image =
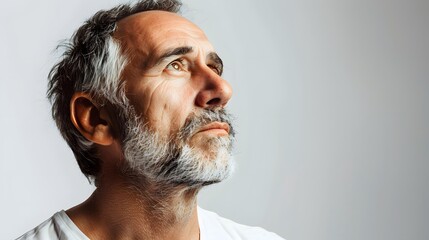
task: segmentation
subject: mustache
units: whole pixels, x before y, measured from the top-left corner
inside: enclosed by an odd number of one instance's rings
[[[230,129],[229,134],[230,138],[235,136],[235,131],[232,125],[233,117],[230,113],[228,113],[225,109],[221,108],[222,109],[205,109],[197,113],[194,113],[187,117],[183,126],[179,131],[178,134],[179,139],[187,140],[195,133],[201,128],[206,125],[213,122],[222,122],[228,124]]]

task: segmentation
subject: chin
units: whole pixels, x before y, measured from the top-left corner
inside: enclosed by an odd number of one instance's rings
[[[230,139],[226,138],[217,138],[216,140],[210,141],[211,143],[206,146],[191,146],[187,145],[183,146],[178,156],[173,160],[169,161],[169,164],[164,166],[164,171],[160,172],[159,179],[160,181],[177,185],[185,185],[191,187],[198,187],[212,184],[220,182],[228,178],[233,173],[235,165],[234,160],[231,154]]]

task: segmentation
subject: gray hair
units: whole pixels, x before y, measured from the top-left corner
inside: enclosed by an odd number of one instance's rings
[[[98,12],[84,23],[73,35],[67,44],[60,45],[66,49],[59,62],[53,66],[48,76],[48,87],[47,96],[52,104],[52,115],[62,135],[72,150],[82,172],[90,181],[95,179],[100,170],[100,160],[93,143],[84,138],[71,122],[70,115],[70,102],[74,92],[86,92],[95,98],[101,105],[108,103],[118,106],[126,106],[129,102],[125,96],[124,87],[120,80],[121,74],[127,62],[127,58],[122,54],[120,44],[112,37],[118,21],[131,15],[141,12],[153,10],[161,10],[175,13],[179,12],[181,5],[180,0],[144,0],[131,4],[123,4],[108,10],[103,10]]]

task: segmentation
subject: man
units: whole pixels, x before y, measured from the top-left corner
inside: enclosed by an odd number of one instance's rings
[[[228,177],[234,168],[231,155],[234,133],[229,116],[224,109],[232,94],[231,86],[222,78],[223,63],[204,34],[197,26],[177,14],[181,3],[174,0],[154,1],[138,1],[133,5],[122,5],[107,11],[100,11],[81,26],[73,36],[62,58],[53,68],[49,76],[48,96],[52,103],[53,116],[63,136],[73,151],[81,170],[97,187],[93,194],[84,202],[66,211],[61,211],[18,239],[175,239],[179,240],[240,239],[282,239],[276,235],[260,228],[241,225],[197,207],[196,195],[203,186],[219,182]]]

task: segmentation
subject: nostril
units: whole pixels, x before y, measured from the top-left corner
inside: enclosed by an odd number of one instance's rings
[[[221,99],[219,98],[214,98],[210,100],[207,102],[207,105],[219,105],[221,101]]]

